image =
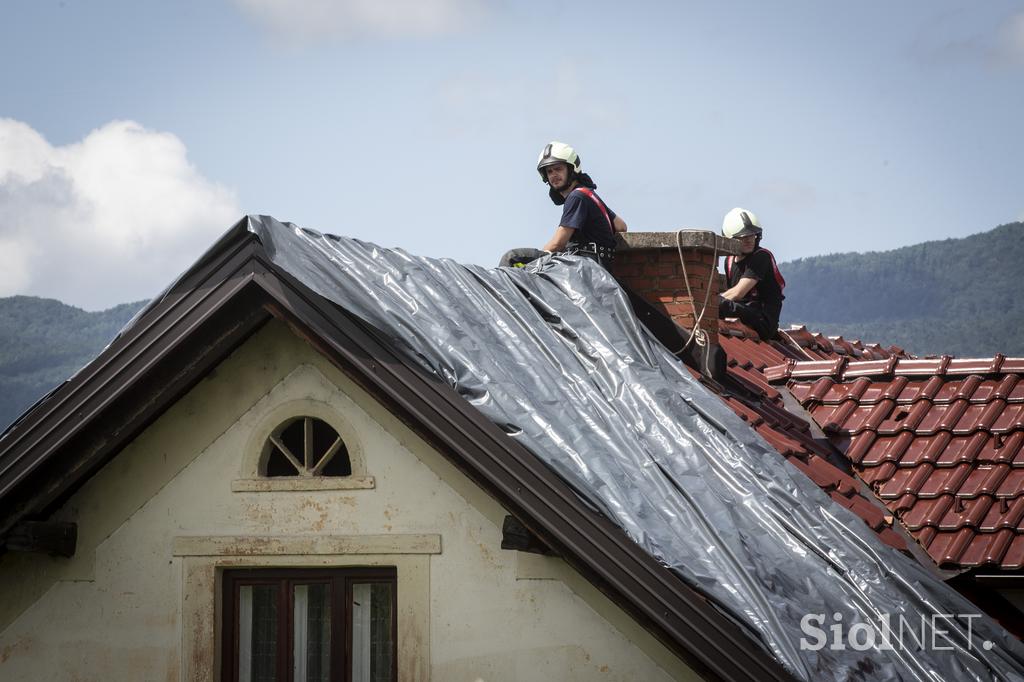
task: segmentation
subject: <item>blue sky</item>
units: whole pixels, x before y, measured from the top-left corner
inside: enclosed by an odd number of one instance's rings
[[[1024,218],[1024,2],[641,2],[541,3],[482,0],[160,0],[8,0],[0,9],[0,295],[41,294],[93,309],[154,295],[244,213],[259,213],[421,254],[492,266],[507,248],[543,245],[560,217],[534,169],[538,152],[552,138],[575,145],[605,200],[636,230],[715,229],[733,205],[756,211],[779,260],[832,252],[885,250],[930,239],[964,236]]]

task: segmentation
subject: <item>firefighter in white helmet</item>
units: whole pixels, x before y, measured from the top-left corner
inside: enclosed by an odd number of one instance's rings
[[[759,246],[764,232],[757,217],[752,211],[741,208],[735,208],[727,213],[723,221],[722,232],[725,237],[734,238],[740,240],[741,252],[740,256],[727,256],[725,263],[727,289],[719,296],[719,318],[734,317],[755,330],[764,341],[772,338],[777,332],[784,294],[785,281],[771,252]]]
[[[545,251],[558,252],[573,248],[578,252],[595,258],[607,268],[614,258],[615,233],[627,231],[626,222],[602,201],[595,191],[596,185],[590,176],[582,172],[580,157],[571,146],[557,141],[552,141],[543,148],[537,163],[537,170],[543,182],[549,185],[549,196],[555,204],[563,207],[562,216],[554,234],[543,247]]]

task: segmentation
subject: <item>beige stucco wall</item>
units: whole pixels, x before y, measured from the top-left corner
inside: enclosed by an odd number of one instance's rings
[[[424,637],[401,650],[400,678],[459,682],[518,680],[662,680],[695,678],[693,673],[562,561],[500,550],[502,509],[409,430],[280,323],[270,323],[147,430],[71,499],[56,517],[79,522],[79,552],[71,560],[9,553],[0,559],[0,680],[150,680],[215,679],[215,626],[205,614],[213,609],[216,567],[235,565],[397,565],[399,569],[399,610],[411,629]],[[350,490],[240,491],[253,433],[266,426],[280,406],[293,400],[329,405],[357,443],[373,486]],[[238,543],[220,543],[209,536],[239,536]],[[260,540],[275,535],[281,543]]]

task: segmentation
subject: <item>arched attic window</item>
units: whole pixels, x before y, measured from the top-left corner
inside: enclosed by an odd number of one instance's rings
[[[236,492],[269,492],[374,489],[375,479],[368,471],[362,438],[343,411],[326,402],[309,398],[300,398],[280,403],[263,413],[252,428],[241,458],[241,477],[232,481],[231,489]]]
[[[313,416],[303,415],[287,419],[271,431],[263,447],[258,474],[267,478],[284,477],[343,477],[352,475],[352,467],[347,446],[338,431],[325,421]]]

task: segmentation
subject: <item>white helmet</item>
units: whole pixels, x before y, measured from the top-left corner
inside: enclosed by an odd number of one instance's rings
[[[738,207],[729,211],[726,215],[723,221],[722,230],[723,235],[728,238],[739,238],[750,235],[762,236],[763,230],[757,216],[751,211]]]
[[[579,157],[573,147],[564,143],[556,141],[552,141],[544,147],[538,160],[537,169],[544,183],[548,182],[544,168],[561,163],[567,164],[573,172],[580,173],[581,162]]]

